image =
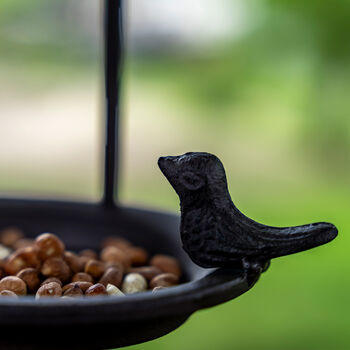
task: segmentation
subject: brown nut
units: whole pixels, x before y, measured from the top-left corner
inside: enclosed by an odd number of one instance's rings
[[[94,281],[93,277],[87,273],[83,272],[77,272],[72,278],[72,282],[76,282],[80,281],[93,283]]]
[[[150,265],[158,267],[161,270],[166,273],[172,273],[179,277],[180,277],[182,273],[181,270],[180,266],[177,260],[173,257],[166,255],[158,254],[153,257],[150,262]]]
[[[152,292],[157,292],[161,290],[167,289],[167,287],[160,286],[156,286],[158,287],[153,288]]]
[[[23,231],[16,227],[8,227],[4,229],[3,229],[0,234],[0,242],[5,245],[9,247],[13,247],[16,242],[20,239],[24,237]]]
[[[36,268],[40,268],[41,263],[35,251],[34,247],[27,247],[18,250],[11,254],[8,258],[5,264],[5,272],[9,275],[15,275],[21,270],[28,267]]]
[[[79,256],[84,257],[86,257],[90,259],[94,259],[96,260],[98,256],[96,252],[94,250],[90,249],[85,249],[81,251],[80,250]]]
[[[77,286],[84,292],[90,287],[94,284],[93,283],[84,281],[79,281],[77,282],[72,282],[66,285],[62,288],[63,293],[64,292],[69,289],[75,286],[75,285]]]
[[[95,296],[108,295],[107,291],[106,290],[105,286],[99,283],[97,283],[88,288],[85,293],[86,296]]]
[[[4,296],[15,297],[17,298],[18,297],[17,294],[9,290],[4,290],[0,292],[0,296]]]
[[[118,268],[114,267],[109,267],[104,273],[102,277],[100,278],[99,283],[103,284],[106,288],[107,284],[111,284],[117,287],[120,287],[123,277],[123,269]]]
[[[175,274],[169,273],[163,273],[153,278],[150,282],[150,288],[153,289],[157,287],[169,287],[178,284],[179,278]]]
[[[49,233],[43,233],[38,236],[35,241],[35,247],[37,251],[37,254],[40,259],[44,261],[50,258],[55,257],[61,257],[63,253],[65,248],[64,244],[56,235]]]
[[[86,256],[79,256],[80,261],[82,265],[82,271],[84,271],[86,264],[90,259],[91,261],[91,258]],[[95,260],[97,259],[92,259]]]
[[[62,294],[62,289],[60,285],[58,283],[54,282],[49,282],[51,283],[47,283],[41,286],[38,290],[35,297],[36,299],[44,297],[60,297]]]
[[[103,274],[105,271],[105,263],[102,262],[97,260],[91,259],[86,263],[84,271],[89,274],[94,278],[100,278]]]
[[[6,276],[4,269],[0,267],[0,279],[1,279]]]
[[[100,256],[102,261],[110,263],[120,263],[123,265],[124,269],[128,269],[131,265],[131,260],[127,253],[123,251],[119,248],[111,246],[104,248],[101,252]]]
[[[124,266],[120,263],[115,262],[115,263],[110,262],[106,262],[105,265],[105,270],[110,267],[114,267],[120,269],[124,271]]]
[[[57,278],[63,282],[65,282],[69,279],[70,275],[70,271],[69,267],[65,261],[62,258],[54,257],[46,260],[43,264],[41,270],[41,272],[44,276],[49,277],[55,277]]]
[[[21,239],[20,239],[13,244],[13,249],[15,249],[15,250],[31,246],[34,246],[36,240],[27,238],[23,238]]]
[[[39,272],[39,270],[34,268],[26,268],[18,272],[16,276],[23,280],[26,284],[29,291],[33,292],[37,290],[40,285]]]
[[[102,242],[101,247],[104,248],[108,246],[113,246],[123,250],[125,250],[133,245],[126,239],[121,237],[106,237]]]
[[[71,270],[74,274],[79,272],[83,271],[84,267],[84,266],[83,262],[79,256],[72,252],[67,251],[63,253],[63,258],[64,260],[70,268]]]
[[[7,290],[11,291],[18,295],[26,295],[27,291],[27,289],[26,285],[24,281],[18,277],[14,276],[7,276],[0,280],[0,291]]]
[[[41,283],[40,287],[41,286],[48,283],[54,282],[58,283],[62,288],[62,281],[55,277],[50,277],[46,279]]]
[[[153,279],[156,276],[163,273],[158,267],[154,266],[144,266],[140,267],[133,267],[128,270],[129,273],[138,273],[140,274],[149,281]]]
[[[71,287],[65,290],[63,295],[65,296],[74,297],[80,297],[84,295],[83,291],[82,290],[79,286],[78,284],[73,284]]]
[[[148,259],[148,253],[144,248],[140,247],[131,247],[126,250],[126,254],[129,256],[132,265],[137,266],[145,265],[147,263]]]

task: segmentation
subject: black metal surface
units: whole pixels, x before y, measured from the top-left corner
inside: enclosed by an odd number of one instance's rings
[[[119,146],[119,93],[121,69],[122,41],[122,15],[121,0],[104,0],[104,49],[105,71],[105,103],[106,125],[105,163],[104,200],[105,206],[113,206],[117,194]]]
[[[112,348],[134,344],[156,338],[169,332],[180,325],[195,311],[221,303],[237,297],[251,288],[258,278],[260,274],[247,275],[239,265],[230,269],[209,270],[203,269],[192,263],[183,250],[178,232],[180,218],[171,214],[124,207],[107,209],[98,205],[75,203],[2,199],[0,203],[0,228],[16,224],[32,236],[44,231],[56,232],[66,243],[68,249],[77,250],[88,247],[98,249],[101,239],[114,233],[126,237],[136,244],[142,245],[152,253],[167,253],[178,257],[185,272],[183,284],[156,293],[146,292],[118,298],[108,297],[83,298],[74,300],[54,299],[42,299],[36,300],[32,297],[24,297],[17,299],[0,298],[0,324],[3,332],[0,338],[0,349],[99,349]],[[14,331],[22,337],[13,337]]]
[[[242,259],[246,268],[262,269],[270,259],[299,252],[319,246],[333,240],[337,235],[338,231],[333,224],[324,222],[292,227],[272,227],[258,223],[242,214],[232,202],[228,189],[225,171],[221,161],[213,154],[201,152],[191,152],[178,156],[161,157],[158,162],[161,169],[179,196],[181,203],[181,236],[184,248],[194,262],[203,267],[228,267]]]

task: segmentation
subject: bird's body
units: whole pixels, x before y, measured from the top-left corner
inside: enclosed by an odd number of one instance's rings
[[[272,258],[290,254],[315,247],[331,240],[337,235],[337,230],[334,225],[327,223],[320,223],[284,228],[267,226],[256,222],[242,214],[235,206],[232,201],[228,190],[225,172],[221,162],[216,156],[206,153],[188,153],[181,156],[160,158],[159,166],[180,197],[181,215],[181,223],[180,232],[184,249],[195,263],[203,267],[229,267],[233,265],[239,260],[246,259],[250,261],[267,261]]]

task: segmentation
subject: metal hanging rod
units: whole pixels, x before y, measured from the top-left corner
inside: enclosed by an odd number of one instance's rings
[[[104,24],[104,56],[105,78],[105,105],[106,127],[105,159],[104,178],[104,185],[103,204],[108,207],[114,207],[117,196],[118,174],[119,148],[119,123],[120,109],[119,98],[122,50],[122,0],[104,0],[104,14],[103,18]]]

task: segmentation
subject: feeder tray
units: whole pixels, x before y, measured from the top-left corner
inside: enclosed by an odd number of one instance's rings
[[[104,21],[106,106],[105,110],[107,127],[106,139],[104,197],[101,203],[94,204],[70,202],[15,199],[0,199],[0,227],[17,226],[24,230],[30,238],[41,232],[54,232],[64,241],[68,249],[78,251],[84,248],[98,249],[103,238],[115,235],[123,236],[136,244],[144,247],[152,254],[161,253],[173,255],[179,259],[184,271],[183,284],[156,293],[148,292],[131,295],[123,298],[103,297],[68,299],[64,300],[52,298],[36,300],[32,297],[23,297],[16,299],[0,297],[0,322],[1,328],[0,349],[103,349],[120,347],[144,342],[163,336],[181,325],[195,311],[216,305],[237,297],[250,289],[259,278],[259,274],[253,272],[247,275],[240,266],[236,268],[212,270],[203,269],[193,263],[183,251],[179,233],[180,218],[176,215],[135,208],[125,207],[116,203],[116,190],[118,168],[119,75],[122,49],[121,40],[122,15],[121,1],[113,0],[104,0]]]

